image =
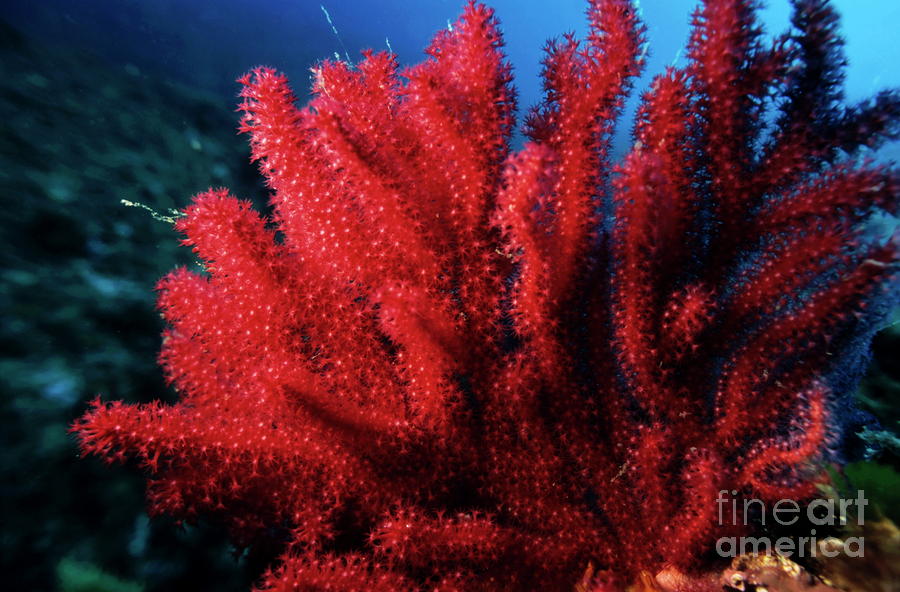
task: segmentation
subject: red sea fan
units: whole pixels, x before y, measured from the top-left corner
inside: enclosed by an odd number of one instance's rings
[[[590,36],[582,42],[568,36],[547,46],[544,101],[527,117],[525,148],[510,155],[516,99],[492,11],[472,3],[452,29],[438,33],[422,64],[400,71],[392,55],[368,53],[357,66],[327,61],[316,68],[312,102],[299,110],[283,76],[263,67],[244,77],[242,128],[273,193],[274,218],[266,219],[221,189],[198,195],[177,226],[203,263],[203,273],[177,269],[159,283],[159,303],[168,324],[160,360],[181,401],[172,406],[97,403],[74,427],[84,451],[111,460],[137,459],[148,472],[150,511],[188,519],[207,514],[227,523],[239,545],[280,535],[284,553],[259,585],[263,590],[570,589],[589,563],[623,580],[667,565],[695,569],[716,541],[717,492],[730,489],[766,500],[806,497],[839,432],[843,365],[855,365],[889,292],[898,248],[867,241],[863,223],[877,210],[896,211],[900,177],[891,169],[857,157],[860,148],[896,136],[900,99],[890,92],[851,108],[841,105],[837,19],[825,0],[796,0],[792,33],[769,42],[762,36],[750,0],[707,0],[696,13],[686,66],[656,77],[637,114],[633,147],[617,167],[610,166],[610,142],[623,99],[642,64],[643,28],[627,0],[593,0],[589,5]]]

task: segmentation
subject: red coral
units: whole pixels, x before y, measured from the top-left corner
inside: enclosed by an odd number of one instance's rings
[[[793,33],[767,46],[754,19],[751,0],[708,0],[696,14],[688,65],[656,77],[639,110],[632,149],[614,171],[608,162],[613,125],[642,62],[642,27],[627,0],[593,0],[589,8],[590,34],[584,43],[568,37],[547,47],[544,102],[526,120],[530,143],[509,155],[516,99],[492,11],[472,3],[451,30],[437,34],[426,61],[400,73],[391,55],[368,53],[358,66],[325,61],[315,70],[314,99],[300,111],[284,77],[263,67],[244,77],[243,128],[273,192],[274,219],[268,220],[220,189],[199,195],[177,225],[206,267],[204,274],[177,269],[160,282],[160,308],[168,321],[160,361],[182,400],[173,406],[96,404],[74,427],[84,451],[113,460],[137,457],[150,474],[151,511],[188,518],[211,513],[228,523],[243,545],[276,529],[287,541],[283,555],[262,584],[262,589],[566,589],[590,563],[625,577],[664,566],[695,567],[714,541],[718,491],[733,489],[765,499],[806,496],[833,429],[830,409],[839,403],[830,383],[835,364],[868,326],[860,320],[892,273],[896,246],[867,245],[860,225],[877,207],[896,211],[900,180],[892,170],[852,158],[859,147],[895,134],[900,101],[893,93],[855,107],[840,106],[836,20],[825,0],[797,0]],[[774,123],[765,109],[774,95],[779,113]]]

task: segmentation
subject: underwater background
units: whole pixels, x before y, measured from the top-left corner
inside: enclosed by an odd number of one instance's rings
[[[0,238],[0,390],[0,560],[9,586],[33,590],[246,590],[262,567],[254,554],[236,556],[213,524],[178,527],[164,517],[149,521],[144,511],[142,478],[135,469],[108,469],[95,459],[80,460],[67,428],[95,395],[132,402],[174,398],[155,363],[163,323],[154,308],[154,283],[168,270],[191,259],[168,222],[126,202],[142,204],[160,214],[187,205],[191,196],[209,187],[225,185],[265,210],[266,191],[249,159],[246,139],[237,135],[237,76],[262,63],[286,72],[302,101],[309,68],[321,58],[357,59],[361,48],[392,49],[403,63],[417,63],[432,34],[459,14],[460,0],[354,0],[322,4],[318,1],[54,0],[27,2],[13,0],[0,6]],[[851,465],[847,471],[896,522],[900,501],[900,449],[893,434],[900,432],[900,328],[896,323],[875,338],[873,363],[859,393],[860,405],[876,418],[859,453],[869,460]],[[837,1],[848,56],[847,101],[854,102],[887,87],[900,87],[900,48],[894,38],[900,19],[900,3],[893,0]],[[584,2],[490,1],[501,21],[523,109],[538,101],[541,47],[545,39],[571,30],[584,34]],[[687,36],[692,0],[643,0],[651,57],[623,120],[627,122],[649,77],[678,60]],[[764,14],[769,34],[787,27],[788,0],[770,0]],[[900,161],[900,147],[896,142],[878,151],[878,159]],[[618,155],[625,149],[629,128],[619,129]]]

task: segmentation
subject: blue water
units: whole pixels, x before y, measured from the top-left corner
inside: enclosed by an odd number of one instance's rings
[[[357,59],[362,48],[392,49],[406,65],[420,60],[433,33],[456,19],[465,0],[151,0],[45,0],[39,3],[17,0],[0,7],[0,16],[32,35],[54,42],[89,49],[118,62],[219,94],[226,101],[233,101],[237,88],[234,79],[256,65],[270,65],[288,74],[299,97],[304,97],[309,84],[309,68],[319,59],[338,56]],[[892,39],[900,23],[900,3],[896,0],[834,0],[841,17],[848,65],[845,94],[849,102],[859,101],[886,87],[900,87],[900,47]],[[509,58],[513,65],[522,109],[536,103],[541,97],[540,65],[544,41],[571,30],[582,36],[586,30],[584,1],[490,0],[500,18]],[[648,30],[649,57],[643,78],[637,84],[638,91],[646,87],[651,76],[662,71],[668,64],[683,62],[683,48],[688,38],[690,15],[697,0],[642,0],[640,8]],[[766,31],[772,35],[784,31],[789,23],[789,0],[770,0],[761,13]],[[880,158],[900,161],[900,143],[895,142],[881,150]],[[629,125],[620,125],[615,153],[624,151]],[[626,123],[635,109],[639,92],[634,93],[626,108]]]
[[[3,3],[0,15],[20,27],[62,43],[79,44],[143,67],[172,71],[173,76],[191,78],[210,86],[229,85],[241,72],[264,62],[287,72],[302,87],[306,80],[306,70],[315,59],[347,51],[355,58],[363,47],[386,48],[386,38],[404,63],[416,62],[433,32],[456,18],[464,1],[458,0],[193,0],[45,0],[41,2],[16,1]],[[900,86],[900,47],[891,39],[900,24],[900,3],[895,0],[838,0],[833,3],[840,12],[850,66],[847,80],[849,100],[859,99],[882,87]],[[515,68],[523,105],[534,103],[540,95],[539,66],[543,41],[567,31],[585,32],[584,1],[492,0],[504,30],[509,56]],[[651,55],[646,72],[653,73],[674,60],[687,39],[689,14],[696,4],[695,0],[642,0],[641,7],[649,32]],[[780,32],[788,25],[789,5],[788,0],[770,0],[762,14],[768,32]],[[341,36],[342,44],[335,38],[321,8],[323,2]]]

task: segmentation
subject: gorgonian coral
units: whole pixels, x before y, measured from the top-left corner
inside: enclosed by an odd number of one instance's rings
[[[567,36],[547,47],[544,101],[526,117],[526,145],[510,153],[516,99],[493,12],[471,3],[455,26],[436,35],[424,63],[402,70],[388,53],[367,53],[358,65],[327,61],[315,68],[314,99],[299,110],[283,76],[263,67],[243,78],[242,128],[273,193],[271,220],[219,189],[198,195],[177,226],[203,263],[202,273],[179,268],[159,282],[159,304],[167,323],[160,363],[182,399],[176,405],[98,403],[74,425],[84,451],[115,461],[136,457],[148,472],[150,510],[189,519],[205,513],[226,522],[241,545],[263,536],[283,536],[284,553],[260,584],[261,589],[570,589],[589,562],[624,578],[668,564],[690,569],[715,541],[716,492],[730,489],[765,499],[808,496],[832,438],[842,389],[833,372],[871,330],[871,305],[883,297],[896,260],[896,245],[867,242],[863,224],[875,210],[896,211],[900,180],[892,169],[858,158],[859,149],[896,134],[900,99],[889,92],[854,107],[841,105],[840,46],[835,15],[825,0],[796,0],[792,33],[769,41],[762,35],[751,0],[708,0],[697,10],[686,63],[655,78],[637,114],[633,146],[617,167],[609,163],[612,128],[643,58],[643,28],[627,0],[593,0],[589,7],[590,35],[583,42]]]

